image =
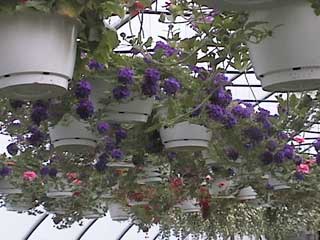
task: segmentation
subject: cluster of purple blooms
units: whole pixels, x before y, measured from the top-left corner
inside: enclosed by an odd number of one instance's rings
[[[173,77],[170,77],[168,78],[164,81],[163,88],[166,94],[171,95],[175,95],[181,88],[181,84],[177,79]]]
[[[30,135],[27,139],[28,142],[32,145],[36,147],[40,146],[44,141],[47,137],[47,134],[43,132],[37,127],[34,126],[30,128]]]
[[[0,169],[0,176],[3,177],[9,176],[12,172],[12,169],[10,167],[4,166]]]
[[[158,53],[159,52],[163,54],[167,57],[170,57],[174,55],[178,54],[178,50],[172,47],[168,44],[165,44],[167,43],[161,41],[157,41],[154,49],[155,53]]]
[[[129,88],[129,86],[133,84],[134,82],[134,72],[131,68],[125,67],[123,68],[121,68],[118,72],[118,81],[121,85],[118,86],[113,89],[113,97],[117,100],[125,99],[131,96],[131,92]]]
[[[159,84],[161,76],[160,72],[158,69],[152,68],[147,68],[144,73],[144,80],[141,87],[142,87],[142,91],[144,95],[152,97],[153,96],[157,95],[157,94],[159,90]]]
[[[37,101],[37,102],[33,104],[32,108],[31,119],[33,123],[39,126],[41,122],[47,120],[49,115],[48,110],[48,104],[42,101]]]
[[[100,63],[94,59],[90,59],[92,60],[89,60],[88,65],[89,69],[92,70],[99,71],[103,71],[105,69],[105,65],[101,63]]]
[[[45,166],[41,168],[40,171],[40,175],[45,176],[56,177],[58,172],[56,168],[51,168],[47,166]]]
[[[298,156],[295,155],[295,151],[293,146],[287,144],[283,147],[279,148],[278,144],[275,140],[271,140],[267,142],[266,146],[266,150],[262,153],[260,158],[262,162],[266,165],[273,163],[281,164],[288,160],[292,160],[296,162],[297,164],[296,160]]]
[[[83,119],[86,120],[92,116],[94,112],[94,106],[91,100],[89,100],[89,97],[92,90],[92,87],[89,81],[85,80],[80,80],[82,81],[79,81],[75,88],[75,95],[79,100],[79,101],[76,107],[76,111],[79,116]]]
[[[317,164],[320,165],[320,138],[318,138],[314,143],[313,141],[313,146],[316,151],[317,151],[316,160]]]

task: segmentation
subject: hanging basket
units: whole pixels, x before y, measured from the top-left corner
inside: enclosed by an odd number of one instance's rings
[[[25,11],[18,14],[7,15],[3,14],[0,15],[0,54],[1,58],[0,69],[0,95],[14,99],[29,100],[46,99],[64,95],[67,91],[68,85],[68,81],[72,79],[76,56],[76,45],[77,29],[76,22],[64,16],[49,14],[45,14],[34,11]]]
[[[52,144],[56,151],[63,152],[67,152],[65,151],[76,153],[92,153],[97,145],[97,139],[95,135],[88,129],[90,124],[83,122],[76,119],[70,115],[65,115],[59,123],[53,127],[49,128],[49,133]]]
[[[92,210],[86,210],[82,212],[82,216],[87,219],[96,219],[100,218],[104,216],[104,213],[102,209],[96,209]]]
[[[195,124],[192,124],[188,122],[182,122],[175,125],[171,128],[160,128],[160,135],[162,142],[167,150],[174,151],[200,151],[208,148],[209,142],[212,136],[211,131],[207,128],[203,126]]]
[[[254,189],[250,186],[248,187],[242,188],[239,192],[238,197],[237,195],[238,200],[252,200],[256,199],[257,194]]]
[[[320,29],[309,26],[316,26],[320,24],[320,18],[314,14],[313,10],[307,1],[290,1],[290,5],[280,6],[270,9],[264,9],[251,12],[250,17],[250,21],[259,21],[268,22],[268,27],[275,27],[271,37],[268,37],[258,44],[248,43],[252,62],[258,79],[261,80],[263,89],[267,91],[301,91],[317,89],[320,87],[320,49],[318,45],[318,40],[320,37]]]
[[[109,212],[112,220],[115,221],[125,221],[129,219],[129,215],[120,204],[114,203],[110,203],[109,206]]]
[[[62,199],[65,198],[71,197],[73,196],[73,192],[72,192],[70,187],[68,186],[64,187],[66,188],[61,188],[51,187],[49,188],[47,193],[46,194],[48,198]]]
[[[283,190],[287,190],[291,188],[290,187],[284,183],[272,177],[269,177],[268,181],[268,185],[275,191]]]
[[[144,173],[140,176],[138,177],[137,182],[139,184],[156,184],[162,182],[163,180],[159,169],[155,167],[145,167],[144,169]]]
[[[106,119],[111,122],[122,123],[136,122],[140,122],[144,123],[147,122],[148,118],[151,114],[154,102],[155,101],[151,98],[147,98],[149,99],[133,99],[133,100],[126,103],[115,104],[111,104],[107,106],[106,107]]]
[[[5,204],[5,208],[6,206],[7,211],[21,212],[25,212],[33,208],[34,208],[33,204],[29,202],[21,200],[22,201],[7,201]]]
[[[4,179],[6,178],[0,180],[0,194],[6,195],[13,194],[21,194],[22,192],[22,190],[18,188],[17,188],[11,184],[8,180],[8,179]]]
[[[100,102],[106,97],[106,92],[110,92],[112,87],[108,82],[103,79],[96,79],[89,81],[92,85],[92,91],[90,97],[95,106],[95,109],[99,110],[103,110],[107,121],[118,123],[143,122],[141,123],[147,122],[148,118],[151,114],[153,108],[154,100],[153,98],[141,99],[136,97],[129,101],[124,103],[113,103],[106,106]]]
[[[196,200],[197,199],[190,199],[186,200],[182,202],[181,203],[176,205],[176,207],[180,208],[183,213],[197,213],[201,212],[201,209],[199,205]]]

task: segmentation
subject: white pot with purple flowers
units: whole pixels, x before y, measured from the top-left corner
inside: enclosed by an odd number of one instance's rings
[[[174,151],[200,151],[208,148],[210,140],[211,140],[212,134],[210,130],[204,126],[190,123],[186,121],[174,125],[173,127],[162,127],[160,130],[160,134],[162,142],[167,150]]]
[[[117,203],[110,203],[108,207],[109,208],[109,212],[110,216],[113,221],[125,221],[129,219],[129,214],[122,205],[121,205]]]
[[[90,129],[90,127],[88,123],[79,120],[67,113],[60,121],[59,123],[54,126],[49,128],[49,133],[52,145],[56,151],[63,152],[67,152],[65,151],[76,153],[92,153],[97,145],[97,138],[94,133]]]
[[[6,96],[13,99],[30,100],[51,98],[64,95],[67,92],[69,79],[72,79],[75,64],[77,44],[76,45],[77,29],[77,25],[75,20],[58,14],[47,14],[29,10],[13,14],[7,14],[1,13],[0,18],[0,27],[1,31],[0,42],[0,54],[1,58],[0,71],[0,92],[2,96]]]
[[[9,178],[5,177],[5,178],[0,179],[0,194],[5,195],[14,194],[18,194],[22,193],[22,191],[21,189],[16,187],[10,183]]]
[[[130,89],[134,82],[134,73],[132,69],[128,68],[121,68],[118,73],[118,75],[113,78],[107,77],[96,77],[89,82],[92,84],[92,89],[91,98],[97,110],[101,110],[103,113],[103,118],[110,122],[120,123],[141,122],[147,122],[148,118],[151,114],[153,108],[154,100],[153,98],[144,96],[145,97],[138,96],[139,94],[132,93]],[[107,100],[108,93],[113,96],[113,100],[107,103],[103,103],[105,98]],[[117,79],[117,83],[113,84],[112,85],[113,79]],[[114,87],[113,85],[118,85]]]

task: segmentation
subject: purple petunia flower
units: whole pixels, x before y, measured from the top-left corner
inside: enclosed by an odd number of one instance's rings
[[[85,80],[82,80],[78,82],[75,88],[75,96],[79,99],[83,98],[87,98],[90,94],[92,89],[92,87],[89,81]]]
[[[319,166],[320,164],[320,153],[317,153],[316,157],[316,161]]]
[[[40,171],[40,175],[45,176],[49,175],[49,171],[50,171],[49,167],[45,166],[41,168]]]
[[[263,140],[264,136],[260,128],[255,127],[251,127],[244,130],[244,135],[249,138],[251,142],[255,143],[259,143]]]
[[[211,99],[211,102],[217,105],[224,107],[228,106],[231,103],[232,99],[232,95],[230,90],[226,90],[222,88],[220,88],[213,91],[210,101]]]
[[[41,145],[46,138],[46,134],[44,133],[36,127],[31,127],[30,129],[30,133],[31,133],[29,137],[28,136],[27,140],[30,144],[34,146],[38,146]]]
[[[97,131],[102,135],[103,135],[109,132],[110,128],[110,125],[106,122],[101,122],[97,124]]]
[[[99,159],[94,165],[95,169],[99,172],[104,172],[107,168],[107,161],[104,159]]]
[[[158,83],[150,83],[146,81],[144,82],[143,83],[141,87],[142,89],[142,93],[147,96],[151,97],[157,95],[158,91],[159,91],[159,87]]]
[[[125,129],[121,128],[117,129],[115,132],[116,142],[119,143],[124,139],[127,138],[127,131]]]
[[[302,181],[306,178],[305,177],[304,173],[300,172],[301,171],[296,171],[295,174],[295,178],[300,181]]]
[[[117,160],[121,160],[124,156],[124,153],[119,149],[113,149],[111,152],[111,157]]]
[[[304,159],[303,161],[303,158],[297,155],[295,155],[293,161],[294,159],[294,162],[297,166],[303,163]]]
[[[48,173],[49,176],[52,177],[56,177],[58,172],[56,168],[50,168],[50,169]]]
[[[174,48],[164,42],[160,41],[157,41],[154,50],[156,52],[162,51],[166,57],[169,57],[173,56],[173,55],[178,53],[177,49]]]
[[[277,142],[273,140],[269,140],[267,143],[266,147],[269,151],[274,152],[278,146],[278,143]]]
[[[113,89],[113,97],[117,100],[125,99],[129,97],[131,94],[131,93],[128,87],[124,86],[118,86]]]
[[[48,112],[48,108],[47,104],[41,101],[37,101],[33,106],[32,112],[31,115],[31,119],[35,125],[40,125],[41,122],[47,119],[49,115]]]
[[[159,70],[155,68],[147,68],[144,73],[144,80],[149,83],[152,84],[156,84],[160,79],[161,75]]]
[[[7,149],[6,147],[8,153],[13,156],[14,156],[18,153],[19,149],[19,148],[16,143],[10,143],[7,147]]]
[[[227,76],[226,76],[222,73],[218,73],[218,75],[217,73],[213,79],[213,82],[215,86],[219,86],[222,87],[230,84],[231,82],[229,81]]]
[[[173,77],[170,77],[164,81],[164,86],[163,84],[164,91],[167,93],[165,94],[175,95],[177,91],[179,91],[181,88],[181,84],[178,80]]]
[[[319,138],[314,142],[312,143],[314,144],[312,144],[316,151],[318,152],[320,149],[320,138]]]
[[[133,84],[134,82],[134,72],[131,68],[123,67],[125,68],[121,68],[118,73],[118,81],[123,84]]]
[[[269,151],[266,151],[262,153],[260,157],[261,161],[266,165],[270,164],[272,163],[274,158],[273,154]]]
[[[12,173],[12,169],[9,167],[5,166],[1,168],[0,171],[0,176],[2,176],[3,177],[8,176]]]
[[[101,71],[103,71],[105,69],[105,65],[93,59],[92,59],[90,60],[89,61],[88,66],[90,70]]]
[[[226,154],[229,159],[235,161],[239,158],[239,152],[234,148],[229,148],[226,150]]]
[[[107,138],[106,136],[104,140],[105,142],[105,150],[109,152],[110,151],[111,151],[116,148],[116,144],[114,140],[111,138],[107,136]]]
[[[247,107],[242,105],[238,105],[236,106],[231,110],[232,114],[235,114],[233,115],[239,118],[250,118],[250,117],[254,110],[253,108]]]
[[[267,110],[262,108],[259,108],[257,113],[256,114],[256,120],[260,122],[263,122],[267,120],[270,116],[270,111]]]
[[[279,132],[278,135],[278,139],[283,140],[288,140],[289,138],[288,134],[284,132]]]
[[[209,118],[216,121],[222,122],[224,120],[226,112],[226,110],[220,106],[215,104],[207,104],[206,107]]]
[[[82,119],[86,120],[92,116],[94,112],[94,108],[93,104],[90,100],[86,99],[81,99],[76,108],[77,115],[78,114]]]
[[[222,122],[224,124],[225,128],[229,129],[234,127],[238,122],[236,118],[235,119],[234,115],[229,112],[226,112],[226,113]]]
[[[289,145],[285,145],[283,149],[284,154],[287,159],[293,159],[294,155],[294,147]]]
[[[177,153],[173,152],[169,152],[168,151],[167,156],[169,160],[172,160],[176,159],[177,155]]]
[[[277,151],[274,156],[274,160],[276,163],[280,163],[279,164],[284,162],[285,158],[285,153],[282,151]]]

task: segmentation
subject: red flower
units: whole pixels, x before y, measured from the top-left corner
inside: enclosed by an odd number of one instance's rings
[[[180,178],[172,178],[170,181],[170,186],[175,189],[180,188],[183,184],[183,180]]]
[[[66,174],[67,178],[71,181],[75,180],[75,178],[76,180],[78,176],[77,173],[71,172],[70,172]]]
[[[304,138],[300,136],[297,136],[293,138],[293,140],[300,144],[305,142],[305,139]]]
[[[145,7],[144,4],[139,1],[135,1],[131,8],[130,7],[130,12],[132,16],[134,16],[138,14],[143,11]]]
[[[137,201],[140,202],[138,201],[143,201],[144,197],[144,194],[140,192],[135,192],[137,193],[132,193],[128,194],[128,198],[131,200]]]

